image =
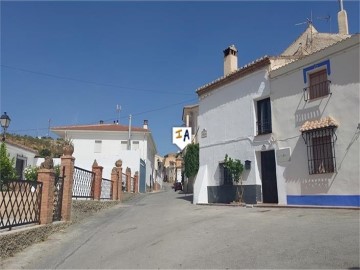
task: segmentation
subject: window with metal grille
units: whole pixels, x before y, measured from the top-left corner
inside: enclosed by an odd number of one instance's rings
[[[304,89],[304,97],[305,101],[310,100],[329,95],[330,93],[330,85],[331,81],[327,79],[327,71],[328,70],[324,69],[317,72],[310,74],[309,75],[309,85],[308,87]]]
[[[223,183],[223,185],[232,185],[233,183],[231,174],[229,172],[228,167],[227,169],[224,165],[224,163],[220,163],[219,165],[220,169],[220,177]]]
[[[257,101],[257,133],[258,135],[270,133],[272,132],[271,110],[270,98],[268,98],[261,100]]]
[[[314,174],[331,173],[336,171],[335,142],[337,138],[333,126],[328,128],[311,130],[301,133],[307,146],[308,166],[309,174]]]

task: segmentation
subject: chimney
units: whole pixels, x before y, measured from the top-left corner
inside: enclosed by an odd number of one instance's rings
[[[144,120],[143,127],[143,129],[148,129],[148,120]]]
[[[100,124],[104,124],[104,121],[102,120],[99,121]]]
[[[339,34],[349,34],[348,25],[347,13],[346,12],[343,8],[343,1],[341,0],[339,0],[340,7],[340,11],[338,13],[338,20]]]
[[[225,76],[233,72],[238,69],[237,48],[233,45],[232,45],[223,51],[224,55],[224,76]]]

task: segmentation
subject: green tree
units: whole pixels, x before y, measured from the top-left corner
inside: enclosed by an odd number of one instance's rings
[[[15,160],[14,158],[10,158],[10,156],[7,152],[6,146],[5,142],[2,142],[0,148],[0,184],[4,183],[9,180],[12,180],[17,179],[18,175],[17,177],[16,169],[14,168]]]
[[[227,168],[228,172],[229,172],[234,182],[239,183],[240,181],[240,189],[238,193],[240,203],[241,202],[243,202],[243,195],[244,187],[243,189],[242,179],[241,175],[244,169],[244,166],[239,159],[233,159],[226,154],[225,156],[224,167]]]
[[[189,144],[188,146],[187,144],[186,151],[184,157],[184,166],[185,166],[184,170],[185,176],[189,178],[192,177],[196,176],[197,173],[199,168],[199,144]]]
[[[51,150],[47,148],[44,148],[40,150],[39,153],[40,157],[44,158],[48,156],[52,156]]]

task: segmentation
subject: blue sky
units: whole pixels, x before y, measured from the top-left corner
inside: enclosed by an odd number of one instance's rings
[[[251,1],[206,2],[200,1],[173,2],[169,1],[153,2],[95,1],[86,2],[54,1],[50,2],[40,1],[1,1],[1,98],[0,107],[1,115],[5,110],[12,120],[9,132],[23,135],[44,136],[48,134],[49,118],[51,126],[83,124],[95,124],[101,120],[110,123],[117,119],[116,104],[121,105],[120,124],[128,124],[128,116],[132,113],[132,125],[142,127],[143,120],[147,119],[160,155],[179,150],[172,144],[171,128],[182,124],[181,118],[183,106],[198,103],[195,89],[223,75],[223,49],[232,44],[238,48],[239,67],[265,55],[278,55],[301,34],[307,24],[297,25],[312,16],[314,26],[321,32],[337,32],[338,1]],[[359,1],[344,1],[344,7],[348,14],[350,33],[359,33]],[[330,21],[321,19],[330,15]]]

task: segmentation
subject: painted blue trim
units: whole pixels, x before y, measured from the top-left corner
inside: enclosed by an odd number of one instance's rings
[[[287,195],[287,204],[290,205],[312,205],[333,206],[349,206],[360,207],[360,195]]]
[[[330,64],[330,60],[325,60],[325,61],[318,63],[303,69],[303,73],[304,81],[305,85],[307,82],[307,72],[311,71],[312,70],[321,66],[326,65],[327,70],[327,74],[330,75],[331,73]]]

